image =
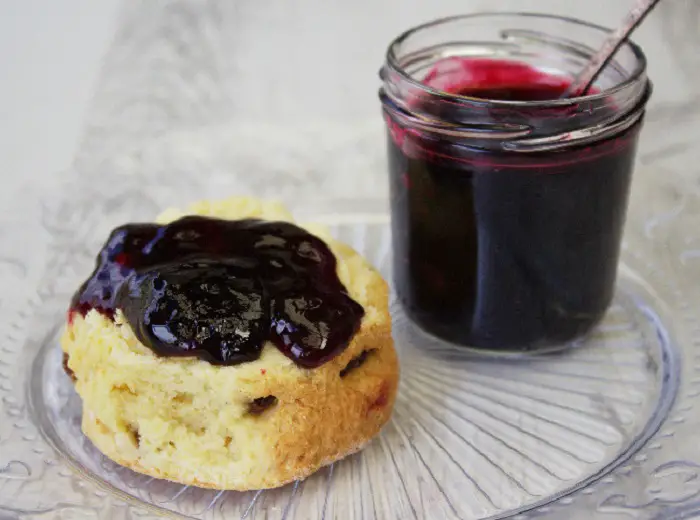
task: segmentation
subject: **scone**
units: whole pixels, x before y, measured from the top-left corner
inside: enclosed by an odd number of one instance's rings
[[[83,402],[82,430],[101,452],[118,463],[145,474],[185,484],[218,489],[246,490],[276,487],[306,477],[321,467],[356,451],[377,434],[390,417],[396,393],[399,371],[391,334],[387,283],[356,251],[332,239],[324,229],[296,227],[290,214],[278,204],[245,198],[197,202],[184,211],[169,210],[159,217],[158,224],[130,225],[115,230],[100,254],[95,272],[75,295],[62,338],[65,365]]]

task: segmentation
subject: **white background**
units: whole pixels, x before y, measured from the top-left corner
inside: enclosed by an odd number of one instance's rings
[[[236,94],[247,99],[241,114],[253,117],[270,109],[270,99],[308,97],[308,83],[293,79],[314,76],[322,66],[325,73],[357,78],[357,82],[348,83],[348,92],[337,92],[327,99],[320,93],[322,101],[340,103],[357,89],[365,94],[353,97],[363,107],[374,101],[376,74],[386,42],[399,31],[426,19],[472,10],[483,9],[552,11],[606,24],[618,20],[631,4],[632,0],[504,0],[487,2],[476,0],[361,0],[352,1],[314,0],[232,0],[239,22],[233,38],[243,66],[247,64],[257,72],[273,65],[280,76],[293,78],[288,82],[254,81],[254,77],[242,82]],[[0,174],[9,181],[1,196],[12,197],[12,183],[40,183],[70,166],[94,89],[100,75],[101,59],[109,49],[120,21],[121,2],[116,0],[0,0]],[[655,103],[681,101],[690,95],[672,43],[662,33],[663,16],[655,12],[635,36],[649,54],[651,75],[656,83]],[[282,118],[286,109],[300,110],[286,102],[272,105]],[[664,4],[691,2],[698,0],[665,0]],[[132,8],[140,2],[127,0]],[[192,0],[192,5],[208,3]]]

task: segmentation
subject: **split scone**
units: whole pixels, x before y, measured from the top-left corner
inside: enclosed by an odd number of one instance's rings
[[[323,228],[296,226],[290,214],[279,204],[244,198],[197,202],[184,211],[168,210],[153,224],[131,224],[115,228],[99,255],[95,271],[74,296],[62,340],[64,364],[83,403],[82,431],[109,458],[138,472],[184,484],[220,489],[248,490],[275,487],[309,475],[320,468],[362,448],[389,419],[396,394],[399,370],[392,340],[387,284],[370,264],[349,247],[332,239]]]

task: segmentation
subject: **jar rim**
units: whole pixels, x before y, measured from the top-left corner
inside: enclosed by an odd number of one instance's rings
[[[412,86],[421,90],[428,94],[447,99],[454,99],[476,104],[487,104],[497,106],[513,108],[524,107],[564,107],[585,102],[602,100],[610,95],[621,92],[635,84],[645,73],[647,65],[646,56],[639,45],[628,39],[623,44],[630,48],[636,60],[636,67],[625,80],[614,86],[596,93],[583,96],[540,101],[499,100],[454,94],[430,87],[415,79],[405,71],[401,65],[395,51],[407,39],[418,32],[436,27],[455,21],[492,16],[496,17],[515,16],[529,18],[541,18],[555,20],[590,28],[608,34],[612,32],[610,28],[572,17],[536,12],[502,11],[478,11],[471,13],[454,15],[435,19],[413,27],[403,32],[391,41],[387,49],[385,57],[387,66]]]

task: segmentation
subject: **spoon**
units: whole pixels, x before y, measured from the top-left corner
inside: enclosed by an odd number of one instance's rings
[[[597,52],[593,55],[586,65],[576,77],[561,98],[578,97],[586,94],[602,71],[629,36],[661,0],[638,0],[617,29],[611,32]]]

